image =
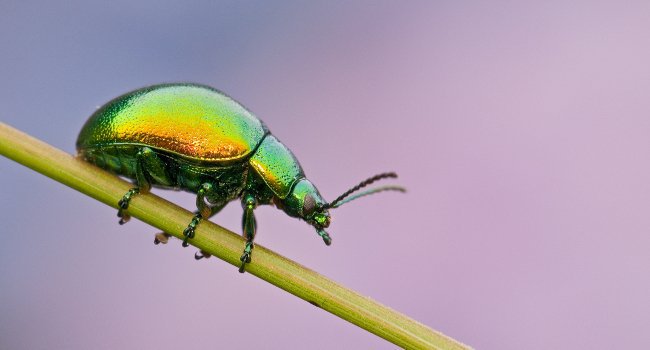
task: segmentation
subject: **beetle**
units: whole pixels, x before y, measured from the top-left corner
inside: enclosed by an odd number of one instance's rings
[[[250,263],[257,226],[253,210],[259,205],[273,204],[290,216],[302,219],[312,226],[327,245],[331,245],[331,238],[325,230],[330,224],[331,218],[329,210],[359,197],[387,190],[405,191],[401,186],[383,186],[350,195],[377,180],[398,177],[394,172],[378,174],[358,184],[331,202],[325,201],[315,186],[307,178],[294,154],[272,134],[265,124],[239,103],[220,91],[209,86],[191,83],[171,83],[154,85],[131,91],[108,102],[91,115],[80,131],[76,144],[79,158],[134,181],[134,187],[127,191],[118,204],[119,223],[124,225],[129,219],[128,208],[130,199],[140,193],[148,193],[152,187],[188,191],[196,194],[197,211],[185,230],[182,245],[186,247],[200,221],[216,214],[229,202],[239,198],[243,207],[242,230],[246,241],[241,258],[240,272],[244,272],[246,264]],[[170,235],[163,233],[156,235],[154,243],[166,242]],[[194,255],[197,260],[210,255],[203,251]]]

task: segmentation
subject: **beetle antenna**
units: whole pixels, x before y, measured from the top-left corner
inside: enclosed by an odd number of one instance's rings
[[[338,208],[344,204],[359,198],[362,197],[380,192],[387,191],[393,191],[406,192],[406,188],[399,186],[387,185],[389,186],[383,186],[367,190],[351,196],[348,198],[340,201],[330,208]]]
[[[343,204],[358,198],[368,195],[388,190],[396,190],[402,192],[406,191],[404,188],[396,186],[385,186],[377,188],[362,192],[345,200],[344,199],[362,188],[369,185],[378,180],[386,178],[397,178],[397,174],[393,172],[389,172],[385,173],[382,173],[371,177],[363,181],[357,185],[353,187],[325,206],[327,208],[337,208]]]

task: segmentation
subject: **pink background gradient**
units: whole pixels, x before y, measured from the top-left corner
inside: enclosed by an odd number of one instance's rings
[[[359,2],[295,2],[244,4],[236,2],[64,2],[0,2],[0,120],[72,153],[79,128],[98,105],[128,90],[157,82],[194,81],[219,87],[253,110],[298,157],[310,178],[329,201],[365,177],[387,170],[397,171],[408,194],[387,193],[363,199],[333,211],[333,246],[326,248],[310,227],[270,207],[259,208],[257,242],[474,347],[484,349],[612,348],[637,349],[650,348],[650,2],[643,2]],[[178,240],[162,247],[151,244],[155,230],[136,220],[120,228],[113,209],[0,157],[0,218],[3,242],[0,246],[0,349],[355,348],[394,349],[391,344],[216,259],[194,262],[194,248],[182,249]],[[233,230],[240,230],[241,208],[234,202],[213,220]],[[191,194],[156,192],[193,209]]]

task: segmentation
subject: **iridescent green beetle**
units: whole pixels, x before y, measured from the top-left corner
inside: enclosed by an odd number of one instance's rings
[[[215,215],[231,200],[240,198],[244,211],[242,225],[246,242],[241,259],[240,272],[244,272],[245,264],[250,262],[256,230],[256,222],[253,211],[259,204],[273,204],[289,215],[304,220],[314,227],[327,245],[331,245],[331,238],[325,230],[330,224],[329,210],[359,197],[385,190],[405,191],[399,186],[385,186],[366,191],[347,198],[352,193],[379,179],[397,176],[393,173],[379,174],[364,181],[329,203],[324,200],[314,185],[306,178],[300,165],[290,150],[271,134],[266,126],[243,106],[221,92],[208,86],[187,83],[155,85],[130,92],[114,99],[98,109],[89,119],[80,132],[76,145],[80,157],[100,167],[134,180],[136,186],[127,192],[119,202],[120,225],[129,220],[127,211],[130,198],[138,193],[148,193],[151,186],[188,191],[197,194],[197,213],[184,232],[183,247],[194,235],[194,231],[201,219]],[[166,242],[168,235],[158,234],[154,243]],[[199,259],[206,255],[202,252],[194,256]]]

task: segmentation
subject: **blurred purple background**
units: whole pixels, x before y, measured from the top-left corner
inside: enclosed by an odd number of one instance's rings
[[[0,6],[0,120],[72,153],[79,128],[96,107],[127,90],[158,82],[195,81],[220,88],[253,110],[297,156],[310,178],[330,200],[359,181],[380,171],[396,170],[409,192],[405,195],[390,193],[366,198],[335,211],[331,230],[335,243],[327,249],[310,227],[269,206],[258,209],[258,242],[457,339],[480,349],[613,348],[650,348],[650,139],[650,4],[646,2],[451,2],[447,3],[309,2],[259,3],[180,1],[174,3],[115,1],[110,3],[1,1]],[[233,348],[395,348],[391,344],[216,259],[195,263],[192,248],[182,249],[179,240],[163,247],[151,244],[155,230],[136,220],[120,228],[114,210],[6,159],[0,157],[0,218],[3,242],[0,246],[0,349]],[[237,232],[240,228],[241,208],[233,202],[214,221]],[[190,194],[155,191],[191,209],[194,201]]]

